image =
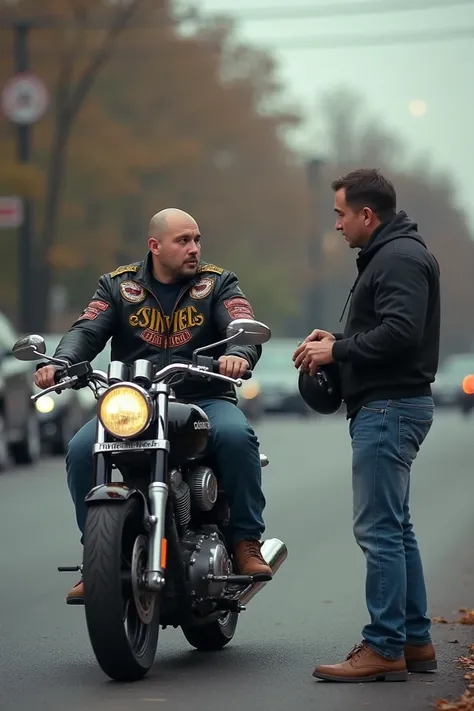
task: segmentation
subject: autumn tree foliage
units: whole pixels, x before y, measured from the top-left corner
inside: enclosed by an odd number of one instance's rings
[[[40,10],[53,26],[31,33],[32,68],[46,81],[55,100],[48,114],[34,129],[36,171],[32,177],[14,164],[13,129],[3,118],[0,122],[0,139],[8,145],[8,162],[0,170],[0,182],[38,196],[37,259],[43,296],[54,280],[68,285],[74,309],[80,307],[101,272],[112,268],[117,259],[139,259],[145,251],[147,221],[154,212],[169,205],[178,205],[194,215],[202,228],[204,256],[236,270],[262,318],[266,318],[277,327],[298,311],[301,294],[300,274],[305,236],[305,187],[302,172],[284,140],[285,132],[300,121],[293,111],[282,110],[274,64],[268,56],[236,43],[231,25],[219,18],[207,23],[191,12],[185,25],[167,0],[125,2],[45,0]],[[26,14],[32,10],[29,0],[20,0],[7,14]],[[2,54],[2,81],[13,71],[7,53]]]
[[[298,335],[308,287],[313,278],[323,285],[324,312],[329,327],[335,327],[354,273],[354,254],[333,230],[331,177],[360,164],[380,167],[395,179],[401,207],[411,213],[440,262],[443,274],[443,343],[452,350],[467,348],[472,341],[468,326],[473,307],[472,244],[464,218],[446,181],[413,165],[401,165],[399,143],[378,121],[371,118],[357,96],[347,90],[328,96],[315,112],[325,123],[325,135],[313,149],[326,159],[318,198],[323,246],[321,261],[316,265],[309,264],[312,207],[303,160],[290,149],[286,138],[302,121],[295,109],[286,106],[274,61],[268,54],[242,44],[227,18],[203,19],[198,12],[168,0],[21,0],[0,0],[0,23],[2,27],[21,17],[36,17],[38,26],[30,33],[31,69],[45,80],[53,98],[48,113],[33,127],[33,165],[18,166],[15,153],[15,128],[0,115],[0,189],[3,194],[28,194],[36,199],[36,297],[33,302],[39,332],[49,325],[46,308],[52,283],[63,285],[68,289],[69,308],[75,313],[90,295],[99,274],[122,262],[139,259],[146,249],[146,228],[151,215],[165,206],[179,206],[197,217],[203,236],[203,256],[236,271],[260,318],[270,324],[275,335]],[[15,233],[4,233],[0,246],[0,260],[9,267],[0,287],[2,307],[14,315],[16,292]],[[1,29],[0,85],[12,75],[13,32]]]

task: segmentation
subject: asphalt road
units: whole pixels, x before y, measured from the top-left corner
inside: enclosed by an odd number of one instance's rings
[[[362,711],[382,708],[386,711],[422,711],[430,709],[437,698],[458,696],[464,689],[463,672],[456,668],[456,660],[474,639],[474,628],[437,624],[434,629],[441,665],[437,675],[411,676],[408,683],[347,685],[318,682],[310,676],[316,663],[338,661],[358,641],[366,616],[364,597],[364,560],[351,535],[350,451],[345,420],[339,417],[315,421],[273,419],[257,424],[263,450],[270,458],[270,466],[264,470],[268,534],[285,540],[290,555],[272,582],[252,600],[242,617],[233,643],[220,653],[202,654],[190,648],[179,630],[162,631],[155,667],[146,679],[136,684],[120,685],[107,679],[97,666],[88,642],[83,608],[69,608],[63,597],[75,581],[75,574],[56,573],[56,566],[80,563],[80,550],[61,460],[49,458],[33,469],[17,469],[0,476],[0,710],[5,711],[120,711],[158,709],[189,710],[191,705],[211,711],[272,710]],[[412,511],[424,557],[432,615],[454,618],[460,607],[474,607],[474,515],[473,421],[441,413],[414,467]]]

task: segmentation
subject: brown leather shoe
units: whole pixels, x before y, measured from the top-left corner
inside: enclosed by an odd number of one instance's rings
[[[245,575],[266,574],[272,577],[272,571],[261,555],[261,543],[254,539],[237,541],[234,545],[235,554],[240,574]]]
[[[73,588],[68,594],[66,598],[66,603],[72,605],[84,605],[84,587],[83,582],[81,579]]]
[[[408,672],[421,673],[431,672],[437,670],[437,661],[435,649],[432,643],[421,645],[414,645],[406,643],[404,649],[405,659]]]
[[[376,681],[407,681],[408,673],[404,657],[394,660],[389,660],[381,656],[369,647],[365,641],[352,648],[345,661],[334,665],[320,665],[315,668],[313,676],[320,679],[329,681],[352,682],[356,683]]]

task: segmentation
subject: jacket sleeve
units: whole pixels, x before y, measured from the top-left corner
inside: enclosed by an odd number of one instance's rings
[[[240,288],[236,274],[230,273],[224,279],[223,283],[216,295],[216,300],[214,306],[214,318],[220,333],[225,337],[227,325],[234,319],[243,318],[247,318],[251,319],[255,318],[253,309],[250,303]],[[255,367],[261,356],[262,352],[262,346],[249,345],[251,346],[233,345],[231,341],[227,346],[225,354],[240,357],[247,360],[252,370]]]
[[[54,355],[67,360],[72,364],[85,360],[92,361],[104,348],[108,340],[114,333],[117,321],[117,306],[112,294],[110,282],[105,274],[100,279],[96,290],[90,302],[58,344]]]
[[[401,357],[406,351],[419,345],[423,334],[430,292],[428,267],[420,260],[409,255],[393,252],[386,263],[386,267],[375,275],[374,308],[378,326],[364,333],[357,333],[351,337],[335,341],[333,348],[333,356],[336,361],[348,361],[361,364],[375,364]]]

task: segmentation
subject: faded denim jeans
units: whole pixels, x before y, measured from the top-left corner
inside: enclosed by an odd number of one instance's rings
[[[363,636],[370,647],[383,656],[390,659],[402,657],[405,642],[412,644],[425,644],[431,641],[430,634],[431,621],[427,613],[427,597],[422,562],[409,511],[410,476],[411,466],[433,423],[434,405],[431,396],[374,401],[362,408],[350,423],[353,457],[352,463],[353,485],[353,527],[355,538],[366,557],[366,602],[371,621],[363,629]]]

